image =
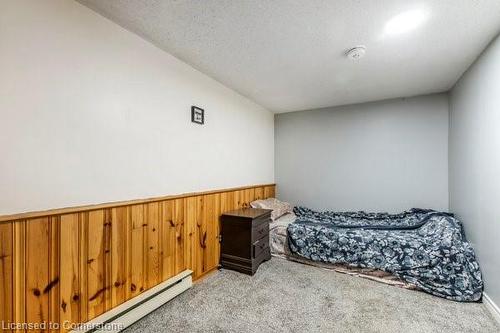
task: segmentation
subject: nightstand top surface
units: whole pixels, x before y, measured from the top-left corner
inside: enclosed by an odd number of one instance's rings
[[[226,216],[240,217],[254,219],[264,215],[268,214],[273,211],[268,209],[252,208],[241,208],[243,209],[239,209],[231,211],[226,212],[221,215]]]

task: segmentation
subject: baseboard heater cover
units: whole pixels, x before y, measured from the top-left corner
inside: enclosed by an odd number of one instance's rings
[[[483,302],[488,310],[490,311],[496,321],[500,324],[500,308],[484,291],[483,293]]]
[[[71,332],[80,333],[103,332],[110,333],[119,332],[153,311],[188,289],[192,287],[192,271],[186,270],[167,280],[101,315],[89,321],[82,324]]]

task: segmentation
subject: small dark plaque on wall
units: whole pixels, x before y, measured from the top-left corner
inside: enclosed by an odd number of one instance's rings
[[[203,125],[204,123],[204,109],[194,106],[192,106],[191,109],[191,120],[194,124],[195,123]]]

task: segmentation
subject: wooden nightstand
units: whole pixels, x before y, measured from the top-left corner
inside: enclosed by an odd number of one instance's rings
[[[223,213],[221,219],[221,263],[222,267],[232,269],[244,273],[252,275],[254,274],[262,262],[271,258],[269,243],[269,227],[271,210],[250,208],[245,208]]]

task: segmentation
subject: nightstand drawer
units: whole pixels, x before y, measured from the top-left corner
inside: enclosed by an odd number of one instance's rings
[[[263,223],[253,228],[252,229],[252,242],[254,242],[264,237],[269,235],[269,223]]]
[[[253,243],[253,258],[256,258],[266,251],[269,251],[269,235],[268,235]]]
[[[271,221],[270,217],[270,213],[259,217],[255,219],[253,219],[252,223],[252,227],[257,227],[261,225],[262,224],[269,224]]]
[[[225,268],[233,269],[244,273],[253,275],[263,261],[271,259],[269,240],[269,227],[271,210],[251,208],[246,208],[223,213],[221,217],[221,266]]]

